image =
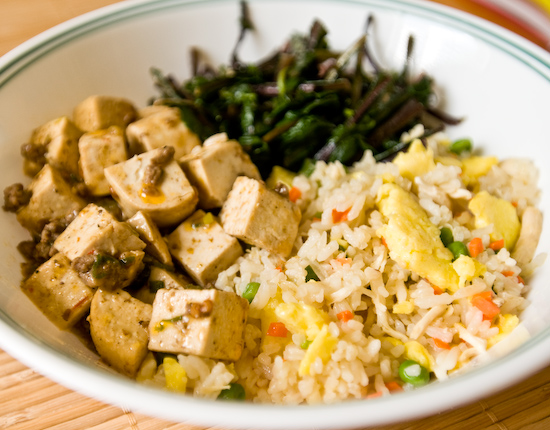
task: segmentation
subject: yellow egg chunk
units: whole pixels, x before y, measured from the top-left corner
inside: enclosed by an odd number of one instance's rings
[[[313,341],[309,346],[304,357],[300,362],[299,371],[299,376],[305,376],[310,374],[310,368],[317,357],[320,357],[323,363],[326,364],[330,358],[332,352],[338,343],[338,339],[329,333],[328,329],[328,325],[324,325]]]
[[[434,169],[435,168],[434,155],[432,150],[425,147],[419,139],[415,139],[411,144],[407,152],[400,152],[396,157],[393,162],[398,166],[400,175],[412,181],[413,181],[416,176],[420,176]]]
[[[466,255],[462,255],[453,262],[453,267],[456,272],[459,276],[460,280],[460,286],[464,285],[465,281],[472,281],[475,277],[479,277],[483,275],[486,271],[486,266],[478,261]]]
[[[416,341],[410,341],[405,343],[405,355],[407,359],[415,361],[425,368],[429,371],[432,371],[435,363],[435,360],[423,345]]]
[[[491,169],[494,165],[498,164],[498,158],[493,156],[472,156],[462,160],[462,179],[465,185],[473,185],[477,183],[479,177],[486,175]]]
[[[519,235],[521,226],[516,209],[509,201],[492,196],[486,191],[481,191],[470,200],[469,204],[469,208],[475,217],[475,228],[483,228],[493,223],[493,231],[490,237],[492,241],[503,239],[506,248],[510,251],[514,247]]]
[[[414,304],[412,300],[406,300],[397,303],[393,305],[392,312],[395,314],[409,314],[413,312],[414,310]]]
[[[442,243],[440,237],[440,230],[429,220],[428,215],[412,195],[396,184],[384,184],[380,189],[378,194],[377,203],[379,210],[387,219],[387,223],[377,230],[377,235],[384,238],[390,252],[390,257],[440,288],[457,291],[459,283],[459,278],[452,265],[453,254]]]
[[[329,316],[327,313],[312,306],[300,303],[280,303],[275,309],[275,314],[279,321],[283,322],[288,330],[293,333],[300,333],[305,334],[308,340],[313,340],[319,333],[325,324],[326,325],[330,320]]]
[[[510,314],[502,314],[498,316],[497,325],[499,329],[499,333],[489,338],[487,342],[487,347],[489,348],[493,346],[502,340],[513,331],[518,324],[519,320],[518,316]]]
[[[166,383],[166,388],[172,391],[181,392],[185,392],[187,383],[187,375],[185,369],[181,366],[177,360],[171,357],[165,357],[163,360],[163,366],[165,375]]]

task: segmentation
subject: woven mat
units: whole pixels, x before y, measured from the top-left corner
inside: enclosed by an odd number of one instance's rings
[[[165,430],[205,430],[199,427],[173,423],[139,414],[93,400],[61,386],[29,369],[4,352],[0,350],[0,429],[23,430],[53,429],[58,430]],[[376,428],[375,430],[430,430],[443,429],[448,430],[477,429],[500,430],[541,430],[550,429],[550,366],[532,377],[513,387],[483,400],[464,407],[420,420]],[[224,430],[217,426],[215,430]]]

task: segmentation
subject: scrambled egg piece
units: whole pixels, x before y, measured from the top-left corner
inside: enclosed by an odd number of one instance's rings
[[[396,314],[409,314],[413,312],[414,310],[414,304],[412,300],[406,300],[397,303],[393,305],[392,312]]]
[[[276,314],[276,309],[279,305],[283,303],[280,290],[278,290],[277,294],[269,300],[265,307],[262,309],[260,319],[261,323],[262,339],[261,344],[262,350],[265,350],[265,347],[272,344],[279,344],[281,347],[289,343],[290,340],[288,336],[285,338],[282,337],[268,336],[266,334],[271,323],[280,321]]]
[[[303,359],[300,361],[299,374],[301,376],[309,375],[311,366],[318,356],[320,357],[323,363],[326,364],[330,358],[332,353],[338,342],[338,339],[329,333],[328,329],[328,325],[324,325],[319,332],[313,341],[309,346]]]
[[[488,339],[487,344],[487,349],[493,346],[497,343],[504,339],[507,335],[511,333],[518,324],[520,319],[515,315],[509,314],[502,314],[498,316],[497,325],[499,328],[499,334],[495,335]]]
[[[462,180],[466,186],[473,185],[477,184],[479,177],[486,175],[491,169],[494,165],[498,164],[498,159],[493,156],[472,156],[462,160]]]
[[[486,271],[486,266],[478,261],[466,255],[462,255],[453,262],[453,267],[459,276],[460,280],[459,285],[463,286],[466,281],[470,281],[477,277],[482,276]]]
[[[459,286],[459,277],[452,265],[453,254],[441,242],[439,229],[429,220],[428,216],[424,210],[411,194],[395,184],[384,184],[379,191],[377,202],[379,210],[388,220],[387,224],[378,229],[377,234],[384,239],[390,252],[390,257],[398,262],[406,268],[414,271],[436,286],[455,292]]]
[[[420,176],[434,169],[435,168],[434,155],[432,150],[425,147],[419,139],[415,139],[411,144],[407,152],[402,152],[397,155],[393,162],[398,166],[400,175],[412,181],[414,181],[415,176]]]
[[[323,327],[331,321],[328,314],[310,305],[299,303],[280,303],[275,309],[275,314],[279,321],[283,322],[288,330],[293,333],[300,333],[305,334],[308,340],[314,340]]]
[[[482,228],[492,224],[494,227],[493,232],[490,236],[492,241],[504,239],[505,246],[509,251],[513,248],[519,236],[521,226],[516,209],[509,201],[492,196],[486,191],[480,191],[469,203],[469,209],[475,216],[475,228]]]
[[[165,375],[166,383],[166,388],[172,391],[181,392],[185,392],[187,384],[187,375],[185,369],[181,366],[177,360],[171,357],[165,357],[163,360],[163,366]]]
[[[435,360],[423,345],[416,341],[410,341],[405,343],[405,356],[407,359],[415,361],[425,368],[429,371],[433,371]]]

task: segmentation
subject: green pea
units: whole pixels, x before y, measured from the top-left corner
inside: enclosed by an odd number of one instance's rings
[[[305,349],[305,350],[309,348],[309,347],[312,342],[311,340],[306,340],[300,345],[301,349]]]
[[[443,227],[440,232],[440,237],[443,244],[447,247],[454,241],[453,235],[451,229],[446,227]]]
[[[260,286],[260,283],[256,282],[252,282],[248,283],[246,288],[242,295],[250,304],[252,302]]]
[[[422,386],[429,382],[430,375],[427,369],[415,361],[411,360],[407,360],[400,364],[399,371],[399,375],[403,382],[408,383],[416,387]]]
[[[459,139],[452,143],[450,147],[450,151],[456,154],[460,154],[467,151],[471,151],[472,147],[472,143],[470,139]]]
[[[453,257],[453,261],[457,259],[462,255],[469,256],[469,254],[468,250],[466,246],[463,242],[457,241],[455,241],[451,243],[446,247],[452,252],[454,259]]]
[[[222,390],[219,395],[217,399],[224,400],[238,400],[240,401],[245,400],[246,396],[245,389],[241,384],[235,383],[230,383],[230,388]]]

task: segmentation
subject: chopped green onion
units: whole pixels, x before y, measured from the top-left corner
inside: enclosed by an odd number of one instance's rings
[[[349,243],[345,240],[342,239],[338,239],[336,240],[339,246],[339,250],[342,251],[346,251],[349,246]]]
[[[317,275],[314,271],[312,267],[309,265],[305,268],[306,272],[305,282],[307,282],[311,280],[318,281],[320,281],[319,277]]]
[[[246,399],[246,394],[244,388],[241,384],[235,383],[230,383],[230,388],[222,390],[217,398],[220,400],[237,400],[241,401]]]
[[[451,229],[447,227],[443,227],[440,232],[440,236],[441,240],[445,247],[448,247],[454,240],[453,236],[452,231]]]
[[[451,243],[446,247],[452,252],[454,259],[453,257],[453,261],[457,259],[462,255],[469,256],[469,254],[468,250],[466,246],[463,242],[457,241],[455,241]]]
[[[461,139],[454,141],[451,145],[449,149],[452,152],[456,154],[462,154],[460,153],[471,151],[472,147],[472,143],[470,139]]]
[[[415,361],[411,360],[407,360],[400,364],[399,371],[399,375],[403,382],[408,383],[416,387],[422,386],[429,382],[430,376],[428,370]]]
[[[182,320],[183,316],[184,315],[179,315],[181,316],[177,316],[170,319],[165,319],[156,324],[154,328],[157,332],[163,331],[168,325]]]
[[[256,282],[251,282],[249,283],[248,283],[245,290],[242,295],[242,297],[246,299],[250,303],[252,302],[260,286],[260,283]]]
[[[149,281],[149,289],[151,293],[155,293],[159,290],[165,288],[165,284],[164,281],[160,281],[158,280],[156,281],[152,280],[154,281]]]
[[[96,279],[101,279],[110,274],[111,272],[109,267],[115,264],[120,264],[119,260],[118,260],[113,257],[109,255],[99,253],[96,255],[91,271],[92,277]]]

